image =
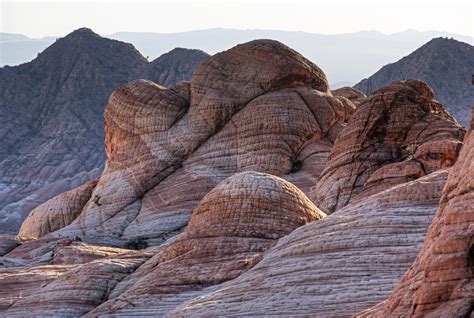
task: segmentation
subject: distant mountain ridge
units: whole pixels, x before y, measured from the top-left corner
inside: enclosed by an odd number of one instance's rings
[[[228,49],[234,45],[252,40],[265,38],[278,40],[294,48],[325,69],[332,87],[337,88],[342,85],[335,85],[342,82],[352,85],[374,73],[383,66],[408,54],[435,37],[451,37],[473,45],[474,41],[472,37],[440,31],[429,31],[421,32],[413,30],[408,30],[392,34],[386,34],[375,31],[364,31],[352,33],[330,35],[291,31],[271,30],[247,30],[225,29],[219,28],[176,33],[126,32],[121,32],[104,36],[133,44],[144,56],[148,56],[153,59],[177,47],[200,49],[211,54]],[[0,43],[0,52],[3,52],[3,58],[0,53],[0,65],[8,64],[12,65],[31,60],[40,50],[35,49],[29,50],[24,43],[20,54],[29,54],[30,59],[18,59],[15,47],[19,44]]]
[[[103,110],[112,91],[120,85],[139,78],[150,78],[168,87],[180,80],[190,79],[194,67],[209,57],[206,53],[196,50],[176,49],[150,63],[130,44],[101,37],[85,27],[75,31],[56,42],[41,53],[32,62],[13,67],[0,68],[0,150],[0,232],[17,230],[22,220],[31,209],[53,196],[78,185],[100,174],[105,159],[104,146]]]
[[[368,78],[363,80],[354,86],[357,89],[368,95],[379,88],[383,87],[396,80],[419,79],[426,81],[434,91],[436,97],[454,116],[463,126],[467,127],[471,116],[471,106],[474,101],[474,90],[471,84],[471,78],[474,71],[474,47],[466,43],[452,39],[440,38],[435,38],[424,45],[412,53],[396,62],[385,66]]]

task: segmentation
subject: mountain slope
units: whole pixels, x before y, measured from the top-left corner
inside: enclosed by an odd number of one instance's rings
[[[0,226],[1,232],[13,231],[17,230],[22,220],[31,209],[53,196],[77,186],[99,174],[105,159],[104,145],[103,111],[109,95],[116,87],[132,80],[145,76],[160,78],[161,73],[166,74],[166,85],[172,84],[178,80],[190,78],[190,74],[196,65],[207,57],[204,52],[183,51],[178,54],[168,53],[167,60],[173,60],[180,68],[168,69],[163,65],[159,68],[154,67],[160,60],[150,63],[130,44],[103,38],[88,29],[79,29],[54,43],[31,62],[15,67],[0,68],[0,134],[3,141],[0,145]],[[178,59],[187,59],[183,63]]]
[[[409,55],[394,63],[385,66],[370,77],[353,86],[368,95],[379,88],[384,86],[395,80],[418,79],[426,81],[433,89],[436,97],[456,118],[463,126],[468,126],[471,110],[471,105],[474,100],[474,90],[471,85],[471,77],[474,70],[474,47],[468,44],[451,39],[437,38],[430,41]]]
[[[183,79],[191,79],[193,68],[206,59],[209,55],[202,51],[194,49],[175,48],[169,52],[162,55],[150,63],[147,68],[142,77],[165,86],[169,86],[174,84]]]

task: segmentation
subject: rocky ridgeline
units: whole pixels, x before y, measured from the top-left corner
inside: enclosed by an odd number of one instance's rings
[[[442,38],[435,38],[419,48],[412,53],[396,62],[385,66],[368,78],[363,80],[353,87],[367,94],[371,94],[376,90],[388,85],[393,81],[397,80],[418,79],[425,81],[434,91],[436,99],[440,101],[444,106],[464,127],[468,127],[471,116],[471,106],[474,100],[474,90],[470,84],[470,80],[474,69],[474,48],[472,45],[452,39]]]
[[[16,233],[23,220],[32,209],[54,196],[71,189],[99,176],[105,161],[103,111],[108,98],[115,88],[136,78],[149,78],[164,86],[174,85],[178,80],[189,80],[195,66],[206,59],[209,55],[198,50],[176,49],[148,63],[144,57],[130,44],[103,38],[88,29],[79,29],[54,43],[32,61],[18,66],[0,68],[0,137],[2,141],[0,147],[0,233]]]
[[[105,145],[107,161],[101,177],[60,195],[36,208],[23,223],[19,236],[0,236],[0,310],[7,316],[55,315],[60,316],[159,316],[290,315],[333,316],[407,314],[421,315],[431,313],[462,317],[468,315],[472,301],[472,223],[473,215],[473,132],[466,133],[435,99],[430,88],[422,81],[395,82],[367,97],[350,88],[330,92],[324,72],[292,49],[272,40],[259,40],[239,45],[209,58],[195,69],[191,81],[165,88],[146,80],[133,81],[114,90],[105,109]]]

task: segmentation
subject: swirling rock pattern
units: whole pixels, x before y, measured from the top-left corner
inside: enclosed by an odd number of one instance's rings
[[[401,82],[394,82],[390,85],[375,92],[360,104],[356,113],[350,119],[347,126],[340,134],[332,150],[326,166],[312,196],[316,205],[326,212],[331,213],[345,206],[352,200],[361,198],[388,188],[392,186],[412,180],[442,168],[453,165],[462,143],[464,131],[433,97],[432,91],[424,82],[412,80]]]
[[[433,218],[447,174],[445,169],[411,182],[397,186],[351,204],[319,221],[301,227],[279,240],[277,244],[265,253],[263,259],[249,271],[231,281],[180,304],[168,312],[168,316],[188,316],[199,317],[229,315],[256,316],[271,315],[309,315],[319,317],[347,317],[380,301],[389,295],[394,286],[416,257],[428,226]]]
[[[104,171],[78,218],[68,226],[56,232],[56,236],[79,237],[89,242],[124,246],[134,240],[141,239],[152,245],[160,244],[183,230],[199,201],[214,187],[225,178],[242,171],[257,171],[280,176],[294,183],[307,193],[315,186],[333,142],[356,107],[348,100],[332,96],[328,89],[326,77],[320,69],[293,50],[275,41],[261,40],[239,45],[225,52],[217,54],[197,67],[190,83],[181,83],[169,89],[144,80],[132,82],[117,89],[110,98],[105,113],[107,163]]]
[[[415,317],[468,317],[473,314],[474,294],[474,230],[473,226],[474,214],[474,120],[471,120],[470,129],[465,138],[458,160],[450,172],[445,186],[437,213],[429,229],[421,251],[413,265],[404,276],[394,291],[387,300],[357,316],[362,317],[410,316]]]
[[[37,316],[79,316],[89,311],[104,301],[117,283],[134,270],[151,256],[143,252],[96,246],[87,245],[83,243],[60,240],[54,246],[52,257],[36,259],[37,263],[24,264],[17,266],[0,269],[0,285],[4,287],[0,293],[0,308],[6,316],[14,317]]]
[[[91,312],[90,316],[112,313],[119,315],[132,315],[137,312],[163,312],[178,299],[186,298],[189,294],[235,278],[254,266],[260,259],[264,251],[274,244],[276,240],[302,225],[325,217],[298,188],[280,178],[271,175],[253,172],[245,172],[236,174],[220,183],[202,199],[195,211],[184,233],[161,253],[159,258],[151,260],[153,266],[151,270],[120,296],[110,300]]]
[[[275,244],[276,240],[300,226],[325,217],[301,191],[289,182],[271,175],[253,172],[244,172],[236,174],[220,183],[202,199],[184,233],[173,242],[160,246],[151,260],[144,264],[151,253],[138,252],[89,245],[68,240],[52,241],[54,248],[48,248],[42,256],[36,248],[34,262],[15,272],[20,278],[10,277],[11,269],[4,270],[3,281],[0,270],[0,284],[7,286],[16,280],[21,281],[29,268],[33,271],[50,269],[58,275],[57,279],[33,276],[27,286],[31,289],[28,294],[18,298],[6,310],[6,315],[47,314],[81,316],[109,298],[106,302],[90,313],[91,316],[111,312],[124,315],[140,312],[153,311],[155,307],[168,308],[169,298],[181,299],[182,295],[233,279],[254,266],[261,258],[264,251]],[[145,269],[138,279],[125,281],[117,290],[125,290],[121,293],[111,291],[131,272],[142,264]],[[9,253],[9,257],[26,257],[25,248],[22,253]],[[40,288],[41,284],[46,284],[39,296],[31,290]],[[81,266],[56,266],[85,263]]]
[[[81,212],[84,206],[90,198],[93,190],[97,184],[97,180],[90,181],[77,188],[61,194],[46,202],[33,210],[23,222],[19,232],[19,236],[28,239],[36,239],[65,226],[70,224]]]
[[[424,286],[415,291],[419,313],[441,308],[452,300],[462,313],[466,307],[466,247],[473,242],[463,240],[469,233],[469,207],[462,200],[469,199],[472,162],[472,143],[467,141],[457,166],[451,168],[457,158],[464,131],[434,99],[428,86],[420,81],[397,82],[362,100],[357,107],[350,100],[352,92],[330,92],[323,71],[294,51],[275,41],[259,40],[243,44],[214,56],[196,68],[191,81],[164,88],[150,81],[138,80],[120,87],[112,94],[105,111],[107,164],[99,180],[57,197],[38,208],[27,221],[18,237],[0,237],[0,314],[13,317],[54,315],[59,316],[174,316],[277,315],[348,316],[371,307],[387,298],[416,257],[437,207],[450,168],[451,176],[441,201],[443,211],[457,206],[468,212],[436,223],[432,226],[446,238],[447,246],[435,234],[433,244],[446,255],[441,264],[427,256],[444,274],[430,283],[431,290],[408,274],[406,280],[410,286]],[[443,225],[445,221],[455,226],[444,236]],[[400,308],[392,312],[404,312],[411,300],[404,300]],[[417,271],[427,265],[422,262],[411,269]],[[401,283],[400,294],[411,295]],[[331,214],[327,216],[313,202],[317,203]],[[371,311],[387,310],[379,305]],[[432,305],[436,299],[444,303]]]

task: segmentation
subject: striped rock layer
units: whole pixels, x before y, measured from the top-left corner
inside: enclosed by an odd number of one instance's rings
[[[411,316],[416,317],[467,317],[472,316],[474,307],[474,154],[474,120],[471,120],[470,128],[465,138],[463,148],[456,163],[449,173],[435,217],[429,229],[422,247],[415,261],[387,300],[357,315],[361,317]]]
[[[441,313],[450,316],[465,316],[470,302],[472,233],[471,228],[472,133],[468,133],[462,146],[464,131],[435,99],[428,85],[419,81],[395,82],[366,98],[348,91],[330,92],[325,75],[317,66],[289,48],[275,41],[259,40],[239,45],[212,57],[197,67],[191,80],[167,89],[149,81],[139,80],[120,87],[111,96],[105,110],[107,164],[99,179],[56,197],[35,209],[24,223],[19,236],[0,236],[0,316],[14,317],[35,316],[97,317],[164,316],[212,316],[307,315],[319,317],[346,317],[359,313],[370,315]]]
[[[196,68],[191,83],[182,83],[170,89],[142,80],[133,82],[118,88],[111,96],[105,110],[106,144],[107,162],[103,173],[77,218],[55,233],[56,236],[77,237],[92,243],[124,246],[137,239],[156,245],[181,232],[200,200],[221,181],[239,172],[256,171],[280,176],[295,184],[308,194],[316,184],[334,140],[355,108],[349,100],[332,96],[328,89],[326,77],[320,69],[296,52],[277,42],[264,40],[246,43],[214,56]],[[47,234],[47,229],[57,229],[56,225],[31,222],[30,218],[57,212],[48,212],[51,202],[39,207],[25,222],[21,232],[21,236],[30,237]],[[76,215],[78,210],[70,208],[70,213]]]

